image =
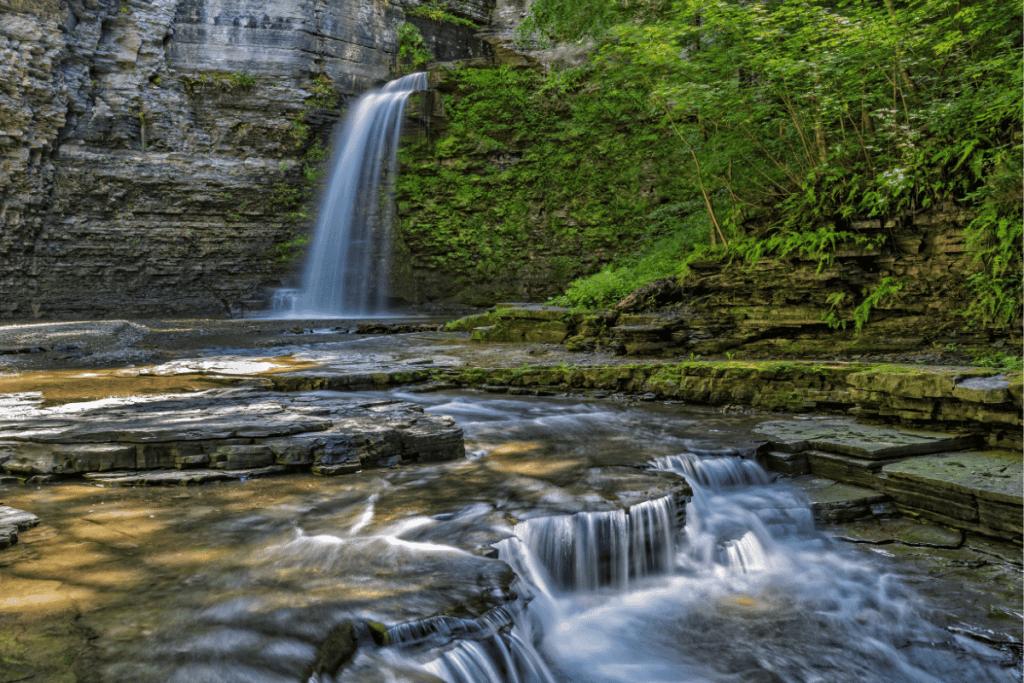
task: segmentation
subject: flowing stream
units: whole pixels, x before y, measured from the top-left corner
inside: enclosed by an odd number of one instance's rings
[[[110,542],[127,552],[124,567],[104,574],[99,564],[76,572],[74,579],[97,581],[101,596],[121,585],[131,589],[120,602],[110,598],[79,621],[94,634],[99,679],[127,683],[332,683],[402,681],[425,683],[678,683],[850,683],[1019,681],[1019,659],[945,628],[937,607],[912,589],[887,557],[834,541],[816,530],[811,510],[796,488],[765,473],[752,458],[755,419],[658,404],[639,405],[568,398],[500,397],[468,393],[319,393],[323,396],[420,403],[428,413],[453,416],[465,430],[468,456],[465,460],[328,478],[300,475],[177,491],[110,491],[68,486],[41,492],[39,514],[61,529],[58,515],[80,500],[85,539],[109,519],[136,519]],[[348,619],[360,624],[358,653],[342,670],[310,671],[336,626]],[[369,622],[386,624],[388,647],[366,629]]]
[[[838,548],[816,531],[810,507],[786,483],[772,483],[763,468],[723,444],[676,436],[666,424],[659,440],[646,445],[648,466],[684,476],[694,491],[681,528],[670,496],[635,505],[630,510],[533,518],[515,525],[514,536],[498,544],[499,556],[516,570],[515,591],[531,600],[515,620],[505,647],[459,644],[426,668],[450,683],[518,681],[631,682],[723,681],[935,682],[1016,680],[1020,674],[989,649],[932,625],[923,615],[926,609],[910,590],[864,555]],[[539,417],[508,425],[510,438],[521,430],[550,429],[550,439],[563,439],[561,420],[575,439],[591,431],[620,439],[631,431],[628,415],[562,406],[573,417]],[[466,417],[466,406],[456,402],[433,410]],[[528,651],[534,643],[539,657]]]
[[[426,73],[415,73],[398,79],[364,95],[354,104],[335,134],[328,182],[321,204],[300,290],[282,289],[275,292],[271,303],[273,316],[298,318],[379,316],[387,312],[388,283],[393,215],[392,189],[397,168],[397,151],[406,102],[411,92],[427,89]]]

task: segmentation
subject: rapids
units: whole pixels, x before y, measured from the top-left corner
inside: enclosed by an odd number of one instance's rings
[[[107,541],[122,559],[67,572],[84,591],[76,595],[79,627],[97,635],[88,642],[97,680],[125,683],[336,683],[390,681],[467,683],[856,682],[957,682],[1018,681],[1020,658],[962,635],[978,627],[950,618],[955,586],[926,576],[939,590],[926,595],[914,588],[916,573],[883,554],[834,541],[817,529],[809,505],[796,487],[767,473],[753,460],[756,418],[681,406],[454,392],[423,394],[395,391],[357,395],[420,403],[428,413],[452,416],[466,431],[467,459],[325,479],[302,475],[176,491],[111,491],[66,484],[41,491],[35,510],[56,529],[77,529],[78,538],[95,537],[105,519],[130,518],[132,535]],[[385,624],[389,646],[380,646],[362,630],[356,656],[336,673],[310,671],[329,632],[347,619]],[[26,575],[40,560],[10,556],[14,570]],[[74,528],[61,514],[89,520]]]

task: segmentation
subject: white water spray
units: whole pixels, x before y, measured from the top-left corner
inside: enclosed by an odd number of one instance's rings
[[[387,311],[392,222],[394,217],[393,184],[397,169],[397,151],[404,109],[410,93],[427,88],[426,73],[415,73],[390,82],[381,89],[363,95],[353,106],[335,136],[330,175],[304,272],[302,290],[277,290],[272,299],[272,313],[289,317],[356,317],[379,316]]]

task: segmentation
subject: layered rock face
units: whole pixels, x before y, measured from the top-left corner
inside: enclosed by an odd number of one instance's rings
[[[291,470],[309,470],[322,475],[350,474],[365,469],[396,466],[403,463],[444,461],[464,457],[463,433],[451,418],[426,416],[418,405],[385,401],[354,401],[284,397],[272,393],[240,389],[209,392],[201,397],[171,396],[85,410],[72,418],[44,408],[26,410],[14,420],[0,421],[0,469],[22,477],[104,473],[90,478],[95,483],[121,485],[184,484],[274,474]],[[182,470],[202,470],[191,474]]]
[[[420,2],[390,3],[380,0],[47,0],[0,0],[0,247],[0,319],[49,318],[237,313],[262,304],[268,287],[281,279],[272,248],[305,231],[309,218],[286,216],[297,207],[305,162],[316,162],[345,100],[391,78],[396,50],[395,29]],[[474,37],[474,30],[419,18],[415,21],[429,41],[448,46],[444,58],[471,58],[489,55],[489,45]],[[454,13],[483,23],[489,15],[491,0],[451,4]]]

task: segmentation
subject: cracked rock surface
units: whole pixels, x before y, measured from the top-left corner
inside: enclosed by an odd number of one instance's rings
[[[166,396],[112,400],[24,411],[15,418],[0,420],[0,469],[18,475],[78,475],[90,472],[209,469],[227,471],[280,466],[289,469],[311,469],[318,474],[346,474],[373,467],[387,467],[404,463],[448,460],[464,456],[463,432],[450,418],[425,415],[419,406],[392,400],[352,400],[331,396],[274,394],[250,389],[211,390],[190,397]],[[152,477],[140,479],[137,483],[151,483]]]

